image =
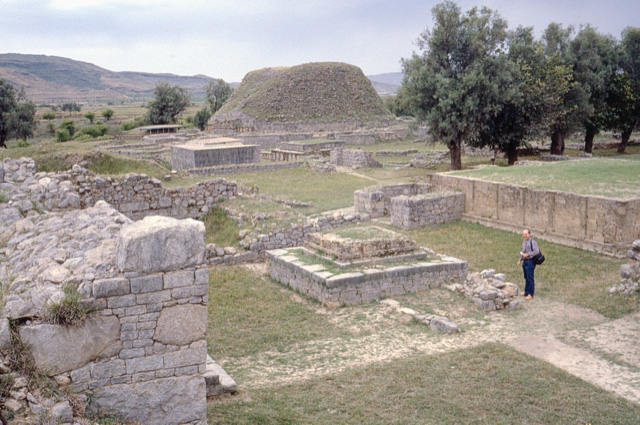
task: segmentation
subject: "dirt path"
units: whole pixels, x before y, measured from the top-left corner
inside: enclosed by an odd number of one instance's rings
[[[503,342],[517,350],[535,356],[593,384],[640,404],[640,349],[636,343],[640,338],[640,313],[613,321],[592,310],[539,297],[524,304],[523,309],[515,312],[493,312],[486,315],[478,315],[473,312],[473,306],[464,299],[447,304],[453,318],[464,331],[453,335],[440,334],[426,327],[408,332],[410,317],[389,306],[380,304],[331,310],[312,304],[298,295],[292,295],[293,301],[305,303],[338,327],[349,330],[351,336],[301,343],[284,352],[274,351],[264,352],[257,355],[233,360],[232,373],[241,386],[247,389],[283,384],[336,373],[352,368],[362,367],[374,363],[383,363],[418,354],[437,354],[471,347],[489,342]],[[434,290],[434,295],[442,298],[458,296],[445,290]],[[251,267],[257,273],[264,269]]]

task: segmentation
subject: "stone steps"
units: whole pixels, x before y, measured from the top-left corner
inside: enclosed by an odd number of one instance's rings
[[[212,397],[227,393],[234,394],[237,390],[237,383],[225,372],[223,368],[219,365],[208,355],[206,365],[206,371],[204,375],[205,379],[207,397]]]

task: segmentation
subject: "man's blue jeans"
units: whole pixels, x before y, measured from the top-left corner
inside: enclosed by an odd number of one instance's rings
[[[525,280],[525,284],[524,295],[534,295],[535,288],[534,277],[534,271],[536,264],[531,260],[523,260],[522,264],[524,275]]]

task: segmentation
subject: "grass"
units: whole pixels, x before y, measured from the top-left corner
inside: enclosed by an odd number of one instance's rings
[[[48,305],[45,320],[46,322],[59,325],[70,326],[79,326],[96,311],[94,306],[90,304],[82,302],[83,297],[78,291],[76,285],[68,285],[63,288],[64,294],[64,298],[59,302]]]
[[[310,379],[304,382],[252,391],[244,396],[212,404],[208,412],[209,424],[407,424],[570,424],[596,424],[601,423],[634,424],[640,422],[640,411],[635,404],[614,396],[540,360],[517,352],[501,344],[486,344],[471,349],[429,356],[419,355],[414,357],[396,360],[390,364],[376,364],[338,374]]]
[[[217,360],[226,358],[241,357],[269,350],[285,350],[296,343],[342,335],[331,323],[322,316],[315,314],[312,308],[306,304],[293,302],[290,298],[291,293],[264,276],[257,277],[245,268],[239,267],[219,267],[210,270],[209,311],[209,326],[207,334],[208,352]]]
[[[296,200],[304,202],[312,202],[313,206],[308,209],[308,213],[317,213],[334,209],[348,207],[353,205],[353,195],[354,191],[376,183],[367,179],[341,173],[319,173],[309,168],[303,167],[262,173],[231,174],[223,176],[229,180],[235,180],[244,185],[254,185],[259,187],[260,193],[266,194],[290,200]]]
[[[617,318],[639,309],[638,299],[631,297],[609,297],[607,288],[620,282],[619,269],[624,260],[605,256],[579,249],[537,239],[534,235],[547,259],[544,264],[536,267],[536,294],[583,306],[592,309],[612,318]],[[461,221],[440,226],[403,232],[413,238],[421,245],[432,249],[438,253],[452,256],[467,260],[471,271],[480,271],[489,267],[507,275],[507,279],[522,286],[524,282],[521,268],[516,265],[522,239],[519,234],[493,229],[476,224]]]
[[[86,168],[95,173],[101,175],[121,175],[131,173],[146,174],[147,176],[160,178],[169,171],[162,168],[150,161],[146,160],[134,159],[108,153],[101,153],[94,156]]]
[[[237,246],[239,229],[238,225],[235,221],[228,217],[226,212],[222,208],[214,207],[204,216],[203,221],[205,225],[206,235],[206,243],[213,243],[220,247]]]
[[[491,181],[522,185],[540,189],[568,191],[579,194],[594,195],[619,198],[635,198],[640,197],[640,161],[623,161],[611,159],[595,159],[587,161],[566,161],[551,163],[534,164],[523,167],[489,167],[481,169],[462,171],[451,173],[455,175],[470,177]]]

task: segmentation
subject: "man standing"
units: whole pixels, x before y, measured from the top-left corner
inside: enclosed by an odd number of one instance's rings
[[[535,263],[534,263],[533,258],[540,253],[537,242],[531,238],[531,234],[529,229],[524,229],[522,232],[523,241],[519,259],[517,264],[518,266],[522,265],[525,281],[525,287],[523,295],[526,300],[531,300],[534,296],[535,289],[534,276]]]

